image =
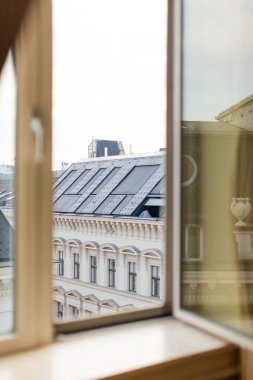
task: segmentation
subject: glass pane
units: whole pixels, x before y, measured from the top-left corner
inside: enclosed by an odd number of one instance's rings
[[[12,55],[10,53],[0,76],[0,118],[1,122],[0,135],[1,146],[0,151],[0,335],[12,332],[14,328],[14,314],[15,308],[14,299],[15,295],[14,290],[14,280],[15,272],[14,268],[15,258],[14,248],[15,230],[15,138],[16,114],[16,81]]]
[[[182,242],[182,294],[181,303],[183,308],[247,333],[253,334],[253,216],[252,212],[253,188],[253,103],[251,76],[253,61],[253,51],[251,47],[253,2],[249,0],[183,0],[183,65],[182,76],[183,80],[182,141],[182,221]]]
[[[164,174],[166,109],[166,36],[167,0],[53,0],[53,38],[54,44],[53,59],[53,172],[54,176],[53,253],[54,288],[53,295],[55,320],[67,320],[160,306],[164,298],[164,268],[165,262],[164,251]],[[152,279],[151,267],[159,267],[159,273]]]

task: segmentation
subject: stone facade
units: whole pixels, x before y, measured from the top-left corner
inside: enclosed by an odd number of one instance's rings
[[[55,214],[53,218],[54,232],[54,249],[53,253],[54,267],[54,285],[55,317],[65,318],[84,317],[95,314],[105,314],[114,312],[144,308],[160,305],[164,295],[164,220],[148,220],[121,218],[109,219],[105,217],[67,216]],[[115,260],[115,282],[110,284],[109,275],[109,260]],[[159,279],[152,279],[152,267],[158,268]],[[95,257],[96,267],[92,269],[92,261]],[[155,281],[158,288],[154,291]],[[129,268],[134,272],[129,274]],[[153,280],[153,297],[152,294],[152,282]]]

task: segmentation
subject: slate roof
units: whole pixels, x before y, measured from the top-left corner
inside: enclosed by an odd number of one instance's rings
[[[0,227],[1,225],[0,232],[0,263],[9,261],[8,262],[12,260],[14,255],[14,232],[13,228],[6,217],[3,211],[1,209],[0,211]]]
[[[87,159],[87,161],[73,164],[54,182],[54,212],[58,213],[100,215],[111,216],[129,216],[138,215],[138,211],[145,202],[150,198],[164,198],[164,162],[165,152],[136,156],[119,156]]]

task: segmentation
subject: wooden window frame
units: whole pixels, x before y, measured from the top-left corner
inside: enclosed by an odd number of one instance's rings
[[[243,354],[245,362],[250,367],[251,354],[248,350],[253,351],[253,337],[247,336],[224,325],[219,324],[204,317],[182,308],[181,303],[182,286],[181,279],[181,186],[181,126],[182,114],[181,110],[182,94],[182,40],[183,0],[170,0],[171,6],[169,8],[172,12],[168,19],[172,22],[171,37],[169,34],[170,27],[168,27],[168,53],[172,48],[173,54],[172,62],[168,59],[168,79],[172,80],[167,83],[168,92],[173,98],[173,104],[172,109],[168,108],[167,112],[172,112],[171,120],[167,124],[167,155],[167,163],[171,158],[172,166],[169,166],[173,174],[167,169],[167,246],[168,248],[168,239],[172,239],[171,249],[168,258],[171,262],[171,270],[167,267],[167,272],[174,276],[171,283],[172,289],[168,283],[166,288],[171,290],[172,310],[173,317],[181,321],[189,324],[227,341],[235,344],[246,350]],[[170,195],[168,193],[171,189],[172,195],[172,200],[173,206],[169,204]],[[173,145],[168,141],[169,136]],[[171,186],[168,181],[170,177]],[[169,71],[171,66],[172,72]]]
[[[180,140],[176,142],[175,138],[178,139],[178,134],[174,135],[174,130],[173,125],[180,125],[180,69],[178,64],[179,53],[178,57],[168,52],[174,51],[176,46],[180,46],[180,27],[181,13],[180,15],[181,0],[168,0],[167,25],[167,82],[166,111],[166,141],[167,149],[166,172],[166,208],[167,212],[166,225],[166,231],[165,252],[167,252],[166,263],[166,274],[164,283],[165,291],[165,296],[164,303],[157,307],[122,313],[102,317],[96,316],[92,319],[64,322],[57,322],[54,326],[55,333],[68,333],[78,331],[83,331],[87,329],[140,320],[164,316],[171,316],[173,311],[172,298],[172,283],[175,278],[172,274],[173,272],[173,262],[172,253],[177,247],[175,243],[174,234],[173,230],[175,225],[174,216],[177,215],[176,221],[178,221],[178,212],[174,203],[174,175],[175,167],[180,164],[173,161],[178,159],[177,150],[174,150],[174,144],[180,144]],[[175,29],[178,36],[174,33]]]
[[[165,280],[166,296],[163,306],[134,312],[69,322],[64,322],[53,325],[52,318],[52,272],[51,264],[52,244],[51,143],[52,67],[51,0],[32,0],[24,18],[22,12],[23,21],[17,41],[16,48],[18,95],[17,108],[17,185],[16,208],[16,258],[16,323],[15,332],[9,336],[0,340],[0,354],[7,354],[31,348],[52,342],[56,333],[80,331],[91,328],[156,317],[172,315],[177,318],[240,345],[252,349],[252,340],[198,316],[181,309],[180,304],[180,205],[180,152],[181,96],[180,92],[181,70],[181,0],[168,0],[167,76],[167,118],[166,203],[167,216],[166,231],[166,276]],[[34,137],[31,132],[30,125],[32,114],[40,117],[44,127],[44,161],[39,163],[34,161]],[[25,0],[5,0],[17,5]],[[14,19],[7,17],[8,23],[12,24]],[[9,39],[6,54],[11,45]],[[0,15],[0,29],[2,20]],[[0,62],[0,69],[4,62]]]
[[[19,15],[23,18],[16,44],[17,84],[17,136],[16,141],[17,159],[16,232],[16,274],[15,279],[16,321],[15,332],[0,340],[0,353],[5,354],[31,348],[52,342],[56,333],[80,331],[91,328],[138,320],[170,315],[236,343],[252,349],[252,339],[218,325],[203,318],[181,309],[180,302],[180,207],[180,163],[181,85],[181,0],[168,0],[167,57],[167,124],[166,197],[166,208],[167,212],[166,225],[166,276],[165,280],[166,296],[163,306],[150,309],[83,320],[53,324],[52,319],[52,222],[51,163],[52,77],[52,37],[51,0],[31,0],[24,17],[24,9]],[[35,159],[35,140],[30,128],[33,115],[39,117],[42,121],[44,137],[43,161],[37,163]],[[22,0],[12,0],[11,4],[18,4]],[[17,25],[12,29],[17,31]],[[8,50],[11,45],[9,40]],[[7,20],[11,24],[11,19]]]
[[[29,1],[17,0],[5,1],[9,12],[0,15],[0,21],[1,36],[5,36],[8,43],[7,53],[16,35],[15,53],[17,84],[16,168],[16,223],[15,240],[16,244],[15,267],[15,327],[13,333],[2,337],[0,341],[0,353],[5,354],[49,343],[53,340],[52,311],[52,304],[51,297],[45,297],[52,293],[52,240],[51,221],[52,215],[51,196],[51,143],[51,127],[52,81],[51,76],[52,68],[51,45],[52,41],[51,28],[51,0],[33,0]],[[43,127],[43,149],[40,153],[43,159],[37,160],[35,149],[35,138],[31,128],[32,117],[38,117]],[[8,21],[8,29],[4,29],[5,23],[3,17]],[[15,8],[19,16],[11,17],[11,13],[15,14]],[[3,46],[5,38],[0,41],[1,51]],[[11,29],[14,35],[9,36]],[[25,3],[21,9],[21,3]]]
[[[180,76],[179,63],[177,54],[167,54],[167,124],[166,197],[167,214],[165,251],[167,252],[165,285],[166,291],[166,299],[161,307],[133,312],[84,320],[57,323],[53,327],[52,318],[52,303],[51,299],[52,285],[51,263],[52,231],[51,159],[52,81],[52,37],[51,0],[31,0],[30,6],[26,13],[20,30],[16,47],[18,93],[17,112],[17,181],[16,234],[18,263],[16,269],[16,326],[15,333],[7,339],[0,340],[0,352],[5,354],[51,342],[55,334],[59,333],[78,331],[96,327],[168,315],[172,315],[172,252],[179,251],[177,245],[179,240],[175,238],[175,226],[179,220],[178,213],[178,203],[174,202],[177,179],[174,181],[174,174],[179,166],[178,156],[179,152],[176,147],[180,146],[178,132],[173,126],[180,125],[180,93],[178,84]],[[180,1],[168,0],[168,7],[167,52],[175,51],[180,35]],[[44,127],[44,160],[39,163],[34,160],[35,147],[34,138],[30,129],[31,118],[34,114],[40,117]],[[181,280],[176,274],[173,282]],[[178,309],[174,301],[174,310]],[[174,289],[174,299],[177,294]]]
[[[52,320],[52,302],[50,297],[52,290],[51,260],[52,230],[52,219],[51,169],[51,143],[52,73],[52,37],[51,0],[31,0],[31,4],[24,18],[18,38],[16,51],[17,65],[18,91],[17,120],[18,120],[17,147],[17,252],[18,262],[16,270],[16,302],[17,316],[15,334],[9,339],[0,342],[0,352],[6,353],[43,344],[52,341],[55,334],[66,331],[77,331],[87,328],[125,322],[142,318],[157,317],[166,314],[170,308],[167,304],[163,307],[116,315],[84,321],[61,323],[53,325]],[[34,159],[34,138],[29,127],[33,114],[40,117],[44,127],[44,162],[37,163]],[[24,224],[24,214],[28,218]],[[12,0],[17,2],[21,0]]]

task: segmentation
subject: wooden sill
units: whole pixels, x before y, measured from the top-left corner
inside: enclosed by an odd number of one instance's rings
[[[109,327],[68,335],[59,336],[56,342],[48,346],[39,348],[31,351],[0,358],[0,379],[11,380],[45,380],[112,379],[171,379],[175,380],[196,379],[235,379],[240,371],[239,349],[236,347],[186,324],[172,318],[166,317]]]

